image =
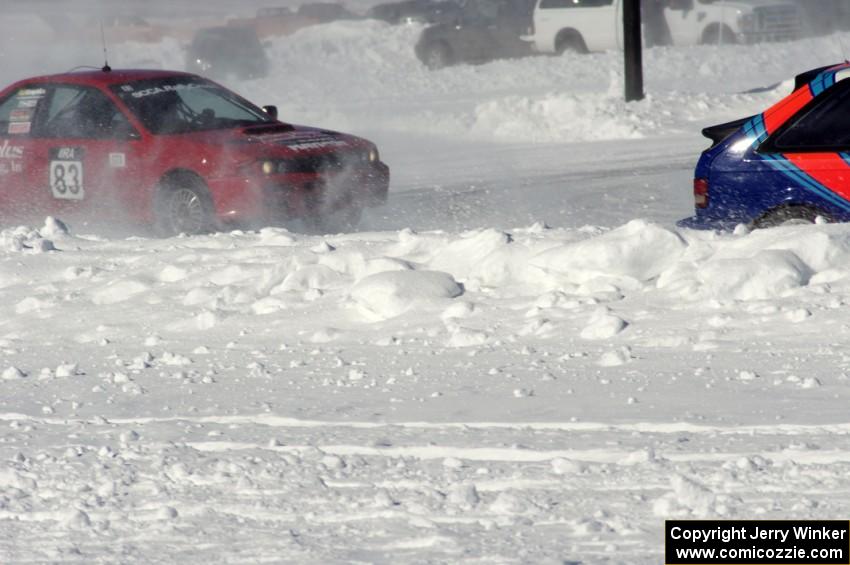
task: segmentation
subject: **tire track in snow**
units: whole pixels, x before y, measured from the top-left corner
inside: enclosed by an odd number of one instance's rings
[[[122,425],[143,425],[177,423],[233,425],[260,425],[275,428],[341,428],[370,429],[475,430],[499,429],[572,432],[630,432],[662,434],[767,435],[850,435],[850,423],[820,424],[734,425],[727,426],[696,424],[685,422],[646,422],[624,423],[580,422],[379,422],[353,421],[311,420],[265,414],[247,415],[145,417],[135,418],[109,418],[81,419],[37,417],[19,413],[0,413],[0,421],[25,421],[46,425],[94,425],[99,426]]]

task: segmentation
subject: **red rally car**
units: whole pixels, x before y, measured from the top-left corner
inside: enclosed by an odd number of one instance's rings
[[[363,208],[383,204],[388,192],[389,172],[373,143],[350,135],[280,122],[274,105],[261,108],[217,84],[195,75],[171,71],[113,70],[99,70],[40,77],[20,81],[0,92],[0,217],[19,220],[49,214],[63,218],[88,217],[151,223],[162,235],[205,232],[224,223],[276,224],[301,218],[309,227],[326,231],[354,227]]]

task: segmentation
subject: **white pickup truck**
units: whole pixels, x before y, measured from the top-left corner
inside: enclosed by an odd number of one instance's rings
[[[800,37],[802,29],[802,16],[798,7],[792,3],[775,0],[650,0],[644,4],[654,3],[656,14],[644,7],[644,32],[647,39],[650,32],[657,35],[659,26],[668,28],[662,31],[664,39],[646,42],[650,44],[667,43],[679,46],[719,43],[751,43],[761,41],[792,39]],[[599,51],[622,48],[622,0],[536,0],[533,17],[533,28],[523,39],[532,42],[536,50],[543,53],[551,53]]]

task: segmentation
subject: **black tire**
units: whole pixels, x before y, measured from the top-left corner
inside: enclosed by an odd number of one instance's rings
[[[452,52],[449,46],[445,43],[440,41],[426,46],[422,52],[422,60],[426,67],[431,70],[435,70],[450,66],[453,62]]]
[[[303,221],[308,229],[311,233],[319,235],[345,233],[350,233],[356,231],[362,216],[362,208],[355,206],[350,206],[329,214],[307,218]]]
[[[802,205],[791,205],[776,208],[767,212],[753,222],[752,227],[755,229],[762,229],[783,226],[813,224],[819,216],[831,222],[828,216],[816,208]]]
[[[558,56],[563,55],[565,53],[586,54],[588,50],[584,41],[580,34],[577,31],[561,31],[556,38],[555,45],[555,51]]]
[[[169,237],[183,233],[189,235],[208,233],[216,228],[213,203],[208,190],[201,179],[189,174],[182,174],[173,176],[163,181],[157,195],[155,206],[155,229],[158,235],[165,237]]]
[[[733,45],[737,43],[737,39],[734,33],[728,26],[713,25],[705,30],[701,39],[701,44],[706,45],[715,45],[719,44],[728,45]]]

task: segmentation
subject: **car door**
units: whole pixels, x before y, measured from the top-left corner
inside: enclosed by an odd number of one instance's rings
[[[37,150],[33,156],[32,183],[43,188],[40,192],[45,207],[54,213],[67,216],[82,213],[116,220],[126,215],[132,195],[140,189],[141,170],[140,135],[112,99],[104,92],[93,86],[73,84],[54,84],[49,87],[45,106],[32,134],[37,140]]]
[[[524,0],[497,0],[497,16],[495,22],[488,27],[489,41],[491,45],[491,58],[506,58],[520,56],[531,53],[531,45],[519,38],[531,27],[533,4]]]
[[[452,51],[458,60],[466,62],[479,62],[493,59],[493,46],[490,36],[489,26],[495,25],[496,7],[492,0],[469,0],[464,3],[458,25],[454,29],[451,45]]]
[[[35,213],[33,202],[37,197],[39,186],[33,180],[35,160],[38,150],[38,142],[32,138],[33,124],[42,108],[47,91],[45,86],[37,83],[28,83],[10,93],[0,101],[0,213],[4,218],[26,220]]]

